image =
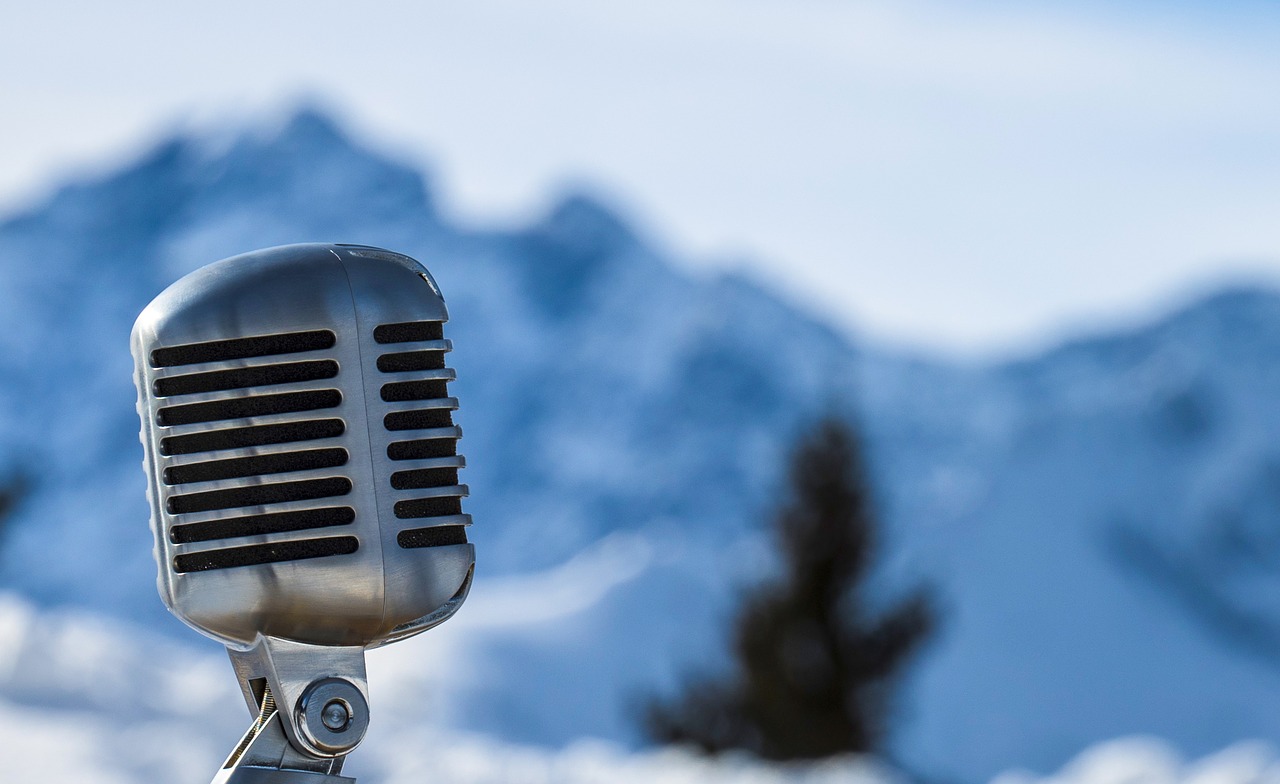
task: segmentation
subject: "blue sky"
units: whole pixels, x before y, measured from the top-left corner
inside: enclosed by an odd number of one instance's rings
[[[1261,3],[1209,4],[898,3],[839,0],[658,0],[622,5],[580,0],[472,0],[466,3],[227,2],[201,7],[134,0],[98,7],[56,1],[0,10],[0,71],[8,121],[0,125],[0,203],[12,207],[76,172],[105,165],[181,123],[229,128],[313,94],[339,109],[353,129],[432,170],[446,206],[462,219],[486,222],[528,218],[562,188],[584,182],[606,192],[693,268],[745,267],[836,322],[881,339],[973,355],[1020,350],[1071,331],[1100,329],[1148,314],[1227,278],[1280,279],[1280,13]]]

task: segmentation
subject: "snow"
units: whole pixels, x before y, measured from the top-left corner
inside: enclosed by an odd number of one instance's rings
[[[1135,736],[1101,743],[1084,751],[1059,771],[1049,776],[1040,776],[1024,771],[1010,771],[993,778],[992,784],[1268,784],[1280,780],[1280,760],[1273,746],[1262,742],[1240,742],[1199,759],[1184,760],[1168,742],[1145,736]]]
[[[42,612],[14,594],[0,596],[0,730],[14,748],[6,767],[13,780],[115,784],[193,784],[209,780],[249,721],[225,657],[212,645],[189,649],[130,625],[86,613]],[[501,742],[497,739],[452,731],[422,720],[422,712],[431,709],[439,662],[424,656],[424,637],[372,654],[371,667],[374,721],[367,739],[351,757],[346,772],[369,784],[445,781],[457,784],[570,784],[596,782],[651,782],[727,784],[769,784],[775,782],[895,784],[900,778],[870,759],[849,758],[806,767],[772,767],[744,758],[711,761],[678,749],[635,754],[603,741],[580,741],[558,751]],[[509,589],[536,587],[510,585],[481,608],[479,625],[535,622],[521,612],[528,601]],[[562,570],[545,577],[549,583],[577,582]],[[584,571],[584,566],[570,564],[566,571]]]
[[[229,664],[215,646],[178,646],[143,629],[91,614],[43,611],[16,595],[0,593],[0,730],[13,749],[5,765],[11,780],[95,784],[199,784],[208,781],[250,720],[233,682]],[[806,764],[771,765],[739,754],[711,759],[680,748],[633,752],[607,742],[583,739],[559,749],[522,745],[420,721],[439,684],[413,674],[431,673],[439,661],[423,656],[428,638],[423,637],[373,653],[370,664],[374,720],[365,742],[351,755],[344,772],[367,784],[417,784],[426,780],[462,784],[878,784],[903,784],[911,778],[874,759],[853,756]],[[1184,760],[1168,743],[1147,736],[1106,741],[1083,751],[1060,770],[1047,776],[1016,769],[995,776],[991,784],[1270,784],[1280,781],[1280,759],[1272,747],[1262,742],[1241,742],[1198,760]],[[489,599],[478,626],[543,620],[522,617],[525,601],[514,582]],[[570,580],[560,571],[544,576],[551,582]]]

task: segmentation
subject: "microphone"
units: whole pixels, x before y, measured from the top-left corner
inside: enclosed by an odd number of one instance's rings
[[[262,250],[215,262],[180,279],[155,298],[139,315],[131,336],[160,595],[170,611],[190,626],[226,645],[249,709],[257,718],[213,782],[336,784],[355,780],[339,776],[344,757],[361,741],[370,720],[363,651],[419,633],[449,619],[467,597],[475,559],[460,501],[469,491],[457,478],[466,460],[456,451],[461,432],[452,419],[459,402],[447,390],[456,373],[445,365],[452,344],[442,334],[448,312],[435,281],[423,266],[406,256],[370,246],[304,243]]]

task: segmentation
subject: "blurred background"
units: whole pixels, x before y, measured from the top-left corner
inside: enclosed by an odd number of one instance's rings
[[[1280,11],[1266,3],[855,2],[851,0],[653,0],[647,3],[224,3],[203,8],[129,0],[101,7],[59,2],[0,7],[0,431],[0,722],[15,743],[17,772],[39,780],[127,784],[207,781],[247,724],[223,650],[166,614],[156,594],[127,335],[138,310],[179,276],[224,256],[286,242],[337,241],[383,245],[424,261],[447,296],[479,569],[470,601],[447,625],[369,656],[374,724],[347,768],[363,782],[973,782],[1252,781],[1280,777],[1280,334]],[[795,694],[841,696],[822,708]]]

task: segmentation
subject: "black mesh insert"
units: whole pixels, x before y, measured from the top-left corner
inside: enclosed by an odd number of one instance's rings
[[[348,452],[341,448],[329,448],[209,461],[165,468],[164,473],[164,483],[171,485],[301,471],[342,466],[348,462]]]
[[[443,331],[442,322],[436,321],[419,321],[402,323],[386,324],[375,327],[374,338],[377,343],[384,344],[437,340],[443,339]]]
[[[453,486],[458,484],[458,468],[430,468],[396,472],[391,475],[391,484],[394,489],[414,489]]]
[[[175,544],[183,544],[246,536],[254,536],[345,525],[355,521],[355,510],[349,507],[330,507],[324,508],[237,517],[204,522],[175,525],[170,528],[170,540]]]
[[[442,369],[446,366],[444,352],[440,350],[421,351],[382,355],[377,360],[377,368],[383,372],[399,372]]]
[[[387,448],[387,456],[393,460],[409,460],[451,456],[456,455],[456,438],[439,438],[412,441],[396,442],[389,444]]]
[[[450,525],[401,531],[397,536],[397,542],[401,548],[410,549],[467,544],[466,526]]]
[[[413,499],[398,502],[392,507],[397,518],[405,519],[435,517],[455,515],[461,515],[461,499],[455,495],[435,498]]]
[[[344,476],[320,479],[285,482],[171,496],[167,500],[168,511],[172,514],[183,514],[315,499],[346,495],[352,490],[352,482]]]
[[[341,436],[346,429],[342,419],[325,419],[225,429],[162,438],[160,444],[160,453],[169,456],[311,440]]]
[[[339,366],[334,360],[317,360],[258,366],[173,376],[157,379],[154,384],[155,393],[159,398],[190,394],[274,385],[332,378],[338,376]]]
[[[157,421],[162,426],[172,426],[323,409],[337,407],[342,401],[342,394],[335,389],[260,395],[207,402],[164,407],[157,411]]]
[[[387,413],[384,417],[384,426],[387,430],[394,431],[448,427],[453,425],[452,413],[451,409],[430,409]]]
[[[157,368],[294,353],[331,348],[336,344],[334,332],[324,330],[249,337],[175,346],[155,349],[151,354],[151,365]]]
[[[388,383],[382,386],[380,392],[382,400],[388,402],[395,402],[438,399],[448,397],[447,386],[447,381],[442,379],[424,380]]]
[[[299,560],[355,553],[360,545],[355,537],[347,536],[235,547],[177,556],[174,560],[174,571],[180,573],[185,573]]]

